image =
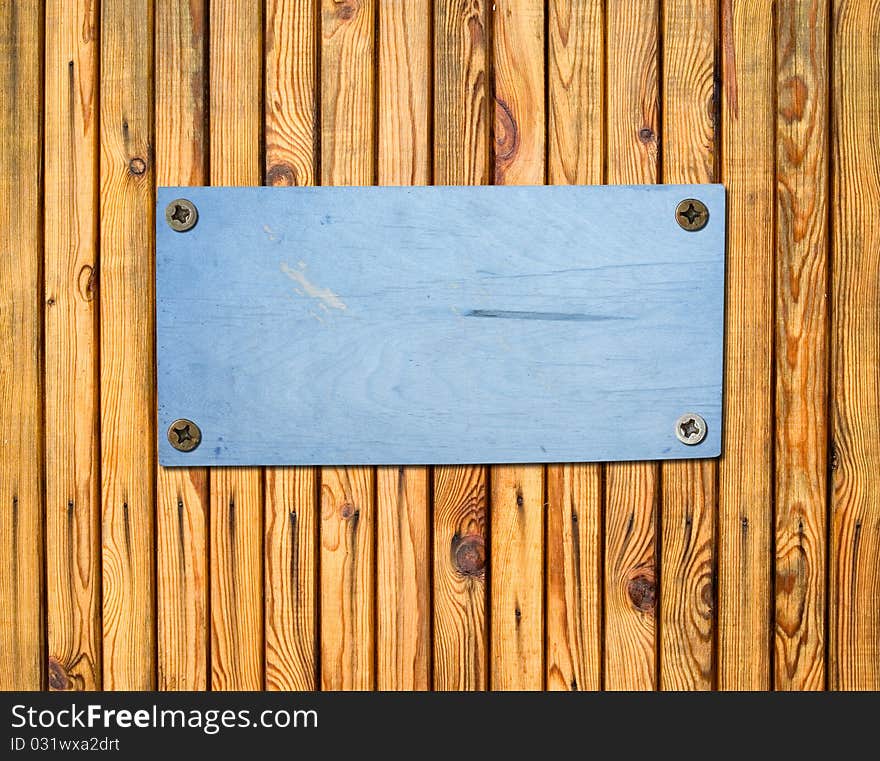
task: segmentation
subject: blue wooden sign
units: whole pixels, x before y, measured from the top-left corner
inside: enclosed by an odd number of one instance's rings
[[[725,193],[721,185],[586,187],[252,188],[161,188],[157,196],[156,243],[159,456],[163,465],[409,464],[643,460],[718,456],[721,440]],[[678,203],[696,198],[708,208],[708,222],[701,230],[687,230]],[[193,207],[171,204],[185,198]]]

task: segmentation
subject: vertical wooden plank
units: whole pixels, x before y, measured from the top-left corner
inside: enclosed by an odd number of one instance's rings
[[[435,0],[434,37],[434,67],[435,105],[434,112],[434,184],[481,185],[489,182],[489,107],[487,89],[487,9],[484,0],[463,3],[452,0]]]
[[[0,510],[0,690],[39,690],[44,667],[42,591],[43,535],[43,432],[41,358],[41,270],[42,170],[41,139],[42,80],[40,58],[42,54],[42,9],[40,5],[6,3],[0,13],[0,144],[0,252],[0,374]]]
[[[486,553],[487,529],[486,500],[487,480],[486,469],[481,467],[437,467],[434,472],[434,672],[433,687],[439,690],[481,690],[487,688]],[[434,170],[435,184],[485,184],[489,178],[486,4],[481,0],[466,4],[453,0],[435,0],[434,7]]]
[[[377,617],[377,688],[381,690],[424,690],[430,687],[430,644],[431,628],[430,589],[430,538],[429,469],[422,467],[383,467],[377,469]],[[431,3],[425,0],[406,3],[384,2],[379,5],[378,160],[378,182],[384,185],[424,185],[430,182]]]
[[[313,468],[271,468],[266,470],[265,543],[265,654],[266,688],[274,690],[315,690],[317,675],[316,605],[317,577],[317,471]],[[266,182],[271,185],[314,185],[317,155],[316,92],[316,0],[270,0],[266,9],[266,81],[265,88]]]
[[[430,686],[430,634],[431,620],[430,597],[429,472],[425,467],[382,468],[377,469],[377,571],[378,577],[377,600],[377,688],[381,690],[427,690]]]
[[[211,469],[210,483],[211,687],[216,690],[254,690],[263,687],[263,494],[262,471],[258,468]],[[258,6],[244,0],[210,3],[210,159],[211,183],[215,185],[255,185],[261,182],[260,136],[262,128],[261,107],[262,15]]]
[[[491,598],[490,629],[491,661],[490,684],[494,690],[541,690],[544,682],[543,647],[544,615],[543,604],[544,466],[494,466],[490,471],[491,495]],[[545,180],[545,114],[544,3],[539,0],[499,0],[493,5],[494,143],[494,179],[496,184],[543,184]]]
[[[728,190],[727,213],[728,239],[725,350],[724,455],[719,464],[718,555],[718,686],[722,689],[767,689],[770,685],[770,576],[772,515],[772,445],[771,392],[773,328],[774,226],[774,108],[773,25],[771,0],[722,0],[722,179]]]
[[[486,555],[487,518],[485,469],[474,467],[436,467],[434,474],[434,670],[433,688],[437,690],[485,690],[487,686]]]
[[[819,0],[783,0],[777,4],[776,73],[777,103],[776,125],[777,217],[776,244],[776,436],[775,441],[776,487],[775,688],[780,689],[823,689],[825,684],[825,641],[827,450],[828,305],[826,292],[828,271],[827,197],[828,181],[828,7]]]
[[[494,141],[494,184],[525,185],[545,184],[545,72],[544,49],[544,3],[534,0],[498,0],[493,9]]]
[[[660,610],[661,614],[660,636],[661,660],[660,687],[664,690],[711,690],[714,685],[715,661],[715,612],[714,607],[716,476],[715,461],[693,461],[686,466],[682,463],[663,463],[662,573]]]
[[[101,683],[99,400],[99,314],[97,294],[98,104],[98,21],[96,4],[86,1],[67,4],[52,2],[46,6],[45,119],[45,218],[53,221],[45,226],[46,553],[47,577],[48,683],[49,689],[99,690]]]
[[[158,688],[162,690],[204,690],[207,685],[208,661],[208,576],[207,519],[210,507],[207,470],[202,468],[160,468],[157,474],[156,560],[157,568],[157,634]],[[160,0],[156,9],[161,22],[156,24],[156,173],[158,185],[204,185],[207,181],[206,109],[205,96],[207,73],[205,69],[207,6],[205,2],[180,3],[173,0]]]
[[[432,24],[430,0],[414,0],[409,3],[384,2],[380,4],[379,35],[378,134],[378,180],[382,185],[428,185],[432,178],[430,131],[431,126]]]
[[[266,508],[265,563],[266,595],[265,604],[266,648],[265,654],[266,688],[270,690],[316,690],[317,663],[316,640],[316,585],[317,493],[316,470],[312,468],[271,468],[266,470]]]
[[[547,466],[546,591],[546,628],[545,653],[546,687],[552,690],[597,690],[601,688],[602,467],[598,465],[571,464]],[[604,147],[603,137],[604,19],[603,0],[554,0],[549,4],[547,76],[548,98],[548,181],[552,184],[597,184],[603,181]]]
[[[375,685],[374,576],[375,503],[375,469],[361,468],[324,468],[321,472],[321,674],[323,689],[373,689]],[[351,0],[347,2],[321,1],[321,182],[326,185],[370,185],[375,179],[374,139],[374,37],[376,13],[374,0]]]
[[[603,91],[605,70],[604,49],[604,0],[552,0],[548,9],[548,58],[546,63],[548,83],[548,180],[550,184],[599,184],[603,182],[603,167],[605,156],[603,137],[604,110]]]
[[[602,683],[601,661],[602,603],[601,577],[602,501],[601,468],[597,466],[571,465],[550,465],[547,474],[548,507],[546,548],[547,558],[547,582],[546,685],[548,690],[599,690]]]
[[[659,467],[651,463],[617,463],[606,466],[605,545],[605,687],[609,689],[654,689],[656,682],[656,636],[655,613],[656,583],[656,519]],[[658,4],[653,0],[608,3],[606,20],[607,68],[607,141],[606,150],[607,182],[612,184],[651,183],[658,181]]]
[[[880,110],[880,3],[833,0],[833,165],[832,341],[832,542],[831,546],[830,687],[843,690],[880,690],[880,619],[876,611],[880,591],[880,445],[880,299],[880,225],[876,219],[880,195],[880,141],[875,128]]]
[[[374,605],[373,584],[374,576],[373,539],[374,525],[372,498],[374,487],[374,472],[372,468],[324,468],[321,473],[321,622],[321,670],[322,690],[369,690],[374,688],[374,636],[373,621]]]
[[[321,182],[325,185],[368,185],[373,183],[375,170],[373,110],[374,106],[373,58],[374,52],[375,0],[348,0],[344,2],[321,0],[321,147]]]
[[[103,688],[113,690],[147,690],[155,686],[154,556],[155,452],[153,221],[153,5],[145,0],[107,0],[101,6],[101,210],[100,231],[101,271],[100,294],[101,326],[101,428],[103,572]]]
[[[491,572],[491,686],[493,690],[541,690],[544,682],[543,638],[544,630],[543,588],[544,582],[544,475],[542,466],[494,466],[491,471],[491,539],[490,550]]]
[[[265,132],[266,150],[266,184],[274,186],[307,186],[316,184],[317,142],[317,26],[318,0],[267,0],[265,44],[266,52]]]
[[[710,690],[714,685],[715,569],[716,462],[712,460],[669,461],[662,464],[662,532],[661,541],[662,575],[660,587],[660,687],[666,690]],[[662,99],[663,182],[670,183],[706,183],[717,181],[717,105],[715,79],[718,56],[718,0],[667,0],[664,6]]]

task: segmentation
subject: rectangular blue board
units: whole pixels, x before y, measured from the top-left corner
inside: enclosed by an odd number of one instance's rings
[[[718,456],[721,440],[725,193],[721,185],[639,186],[340,188],[160,188],[156,219],[157,268],[158,442],[160,461],[165,466],[482,463],[674,459]],[[697,197],[709,207],[709,223],[699,232],[687,232],[675,221],[678,202]],[[198,423],[202,443],[191,452],[176,451],[167,440],[168,426],[178,417]],[[198,223],[188,232],[174,232],[165,221],[166,204],[181,197],[198,207]],[[707,420],[707,438],[697,446],[681,444],[674,433],[681,414],[697,413]]]

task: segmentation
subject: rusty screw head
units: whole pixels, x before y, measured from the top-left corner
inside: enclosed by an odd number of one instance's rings
[[[196,207],[191,201],[182,198],[175,200],[168,204],[165,213],[166,221],[173,231],[180,232],[185,232],[192,229],[195,226],[198,219],[198,213]]]
[[[201,442],[201,432],[199,428],[193,421],[186,419],[177,419],[169,426],[167,434],[168,440],[172,447],[177,450],[183,452],[190,452],[197,448]]]
[[[707,432],[707,425],[705,419],[697,413],[686,413],[678,418],[675,427],[675,432],[678,440],[684,444],[692,446],[699,444],[705,439]]]
[[[701,230],[705,227],[709,219],[709,211],[705,204],[697,199],[689,198],[681,201],[676,208],[675,218],[679,225],[685,230],[693,232]]]

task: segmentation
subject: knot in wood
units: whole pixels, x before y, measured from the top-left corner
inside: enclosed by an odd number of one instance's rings
[[[654,579],[649,575],[642,573],[629,580],[627,584],[627,592],[634,607],[641,612],[653,614],[655,606],[656,596],[656,587]]]
[[[340,515],[341,513],[342,518],[347,520],[353,517],[357,517],[358,512],[354,505],[350,502],[346,502],[342,505]]]
[[[336,13],[340,19],[346,21],[350,20],[356,16],[358,12],[357,3],[350,0],[340,3],[338,3]]]
[[[482,536],[473,534],[461,537],[457,533],[452,539],[452,558],[453,564],[458,573],[464,576],[479,576],[483,574],[485,566],[485,544]]]
[[[495,152],[496,164],[507,164],[513,159],[517,152],[519,141],[518,125],[509,105],[503,100],[496,98],[495,119]]]
[[[266,179],[269,186],[298,186],[295,172],[288,164],[275,164],[268,170]]]
[[[96,294],[97,282],[97,273],[94,267],[87,265],[83,265],[80,270],[77,277],[77,286],[80,298],[85,301],[89,302],[94,300]]]
[[[700,593],[700,598],[703,606],[703,610],[713,612],[715,607],[714,600],[715,595],[714,590],[714,583],[712,578],[710,575],[701,586]]]
[[[48,685],[51,690],[68,690],[72,689],[73,684],[67,670],[62,663],[55,658],[50,656],[48,660]]]
[[[131,174],[138,176],[143,175],[146,170],[146,162],[141,157],[134,157],[129,162],[129,170]]]

